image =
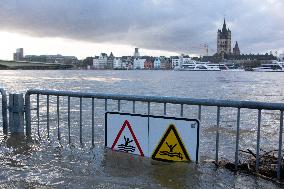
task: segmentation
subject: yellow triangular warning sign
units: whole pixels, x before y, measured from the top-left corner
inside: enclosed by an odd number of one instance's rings
[[[152,155],[152,159],[162,161],[190,161],[190,157],[177,131],[176,127],[172,124],[171,124],[166,131]]]

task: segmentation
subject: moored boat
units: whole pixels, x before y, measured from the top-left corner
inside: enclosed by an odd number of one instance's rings
[[[253,71],[258,72],[284,72],[284,63],[276,61],[276,60],[272,61],[271,63],[261,64],[261,66],[260,67],[252,68]]]
[[[180,69],[179,67],[179,71],[221,71],[221,70],[218,66],[214,65],[212,65],[208,66],[208,62],[203,62],[192,60],[190,61],[181,65],[183,66]]]

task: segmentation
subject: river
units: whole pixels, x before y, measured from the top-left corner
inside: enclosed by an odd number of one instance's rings
[[[70,146],[64,139],[60,142],[54,137],[47,141],[43,136],[41,140],[37,139],[34,143],[23,141],[16,141],[12,138],[5,138],[0,132],[0,188],[281,188],[280,186],[269,181],[242,173],[236,174],[222,168],[218,169],[211,163],[204,162],[214,158],[215,134],[214,130],[216,109],[212,108],[205,108],[201,125],[201,140],[200,151],[201,163],[176,163],[170,164],[153,161],[145,158],[113,152],[104,148],[104,135],[103,118],[101,114],[96,114],[96,137],[95,146],[91,149],[89,137],[90,118],[87,109],[84,113],[85,125],[84,146],[78,144],[77,124],[75,120],[72,129],[73,142]],[[284,73],[226,72],[189,72],[167,71],[105,71],[83,70],[48,70],[44,71],[34,70],[0,70],[0,87],[5,89],[9,93],[23,93],[29,89],[39,89],[68,90],[86,92],[113,93],[143,95],[169,96],[199,98],[206,98],[240,100],[249,100],[267,102],[284,102]],[[221,122],[222,129],[220,137],[220,156],[232,161],[234,152],[236,111],[229,109],[222,112],[223,116]],[[277,148],[278,134],[277,125],[279,121],[279,112],[268,111],[263,113],[262,144],[264,149]],[[240,149],[255,148],[255,144],[257,112],[244,110],[242,114],[241,137]],[[189,118],[196,118],[196,109],[188,106],[184,114]],[[44,135],[44,115],[45,104],[41,102],[41,131]],[[169,114],[176,116],[178,108],[169,106]],[[66,114],[61,117],[62,125],[66,126]],[[153,114],[162,114],[158,108],[153,107]],[[55,108],[51,108],[51,115],[56,114]],[[88,108],[88,101],[84,101],[84,108]],[[110,110],[115,110],[115,104],[109,106]],[[98,102],[98,107],[102,108],[104,103]],[[127,108],[130,104],[124,103],[122,105]],[[74,108],[73,119],[77,116]],[[51,119],[51,125],[55,124],[55,120]],[[61,101],[62,105],[66,105],[66,101]],[[75,100],[73,106],[78,107]],[[2,119],[0,124],[2,129]],[[57,133],[54,128],[53,133]]]

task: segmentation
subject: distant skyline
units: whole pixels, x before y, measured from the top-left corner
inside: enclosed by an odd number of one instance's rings
[[[81,59],[88,56],[98,55],[102,52],[108,53],[113,52],[115,56],[133,55],[135,47],[139,47],[142,55],[177,55],[181,53],[190,54],[204,54],[202,47],[206,42],[209,46],[209,54],[216,52],[216,44],[217,30],[222,27],[224,16],[232,33],[232,46],[237,40],[242,53],[265,53],[270,51],[284,53],[284,7],[284,0],[214,0],[210,1],[200,0],[118,0],[114,1],[96,0],[86,0],[82,1],[70,0],[0,0],[0,59],[12,59],[12,53],[18,48],[23,47],[26,54],[51,54],[74,55]]]

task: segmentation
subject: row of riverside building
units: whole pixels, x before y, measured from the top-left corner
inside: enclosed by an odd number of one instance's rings
[[[161,56],[157,57],[149,56],[140,56],[138,49],[139,48],[135,48],[135,51],[134,56],[129,56],[115,57],[111,52],[109,56],[105,53],[101,53],[100,56],[95,56],[93,59],[93,64],[92,69],[158,69],[169,70],[181,65],[191,60],[192,60],[192,58],[187,55],[173,56],[169,57]],[[197,59],[197,57],[193,58],[193,59]]]

